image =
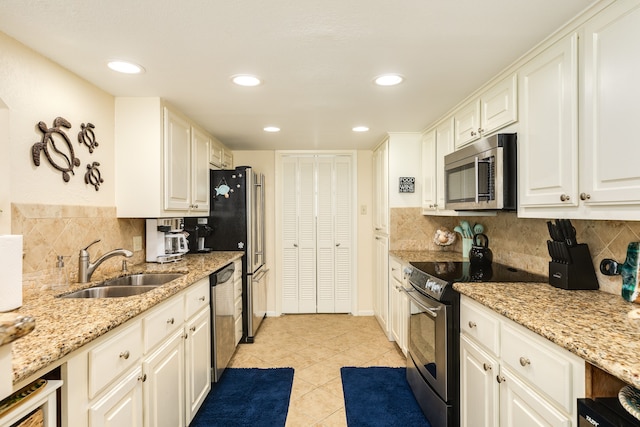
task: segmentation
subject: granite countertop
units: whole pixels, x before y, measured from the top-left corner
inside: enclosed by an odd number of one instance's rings
[[[221,252],[187,255],[183,261],[165,264],[146,263],[132,266],[127,274],[146,272],[182,272],[184,276],[143,294],[124,298],[102,298],[94,299],[56,298],[61,294],[92,286],[107,278],[95,274],[93,282],[82,284],[78,283],[72,284],[65,292],[36,289],[23,289],[23,307],[3,315],[26,316],[35,320],[35,327],[32,332],[13,342],[13,382],[14,386],[47,367],[55,367],[56,362],[77,349],[161,302],[242,256],[243,252]]]
[[[35,328],[35,320],[32,316],[12,312],[8,313],[0,313],[0,345],[8,344],[30,333]]]
[[[620,296],[596,290],[567,290],[556,288],[546,283],[477,283],[455,283],[453,288],[462,294],[467,296],[579,356],[586,361],[635,387],[640,389],[640,328],[633,325],[627,320],[627,313],[640,306],[626,301]],[[441,251],[390,251],[390,254],[406,262],[417,261],[462,261],[460,253]]]

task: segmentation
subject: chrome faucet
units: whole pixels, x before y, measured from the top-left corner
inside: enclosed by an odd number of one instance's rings
[[[134,256],[132,252],[128,250],[120,248],[119,249],[115,249],[104,254],[93,263],[90,262],[90,256],[87,249],[94,244],[100,242],[100,240],[96,240],[90,244],[85,248],[80,250],[79,257],[79,262],[78,281],[81,283],[85,283],[89,281],[96,268],[107,259],[118,255],[128,257]]]

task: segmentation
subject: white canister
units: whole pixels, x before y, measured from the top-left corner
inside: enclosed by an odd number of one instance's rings
[[[5,312],[13,310],[22,306],[22,267],[23,235],[0,235],[0,272],[2,272],[0,279],[0,312]]]

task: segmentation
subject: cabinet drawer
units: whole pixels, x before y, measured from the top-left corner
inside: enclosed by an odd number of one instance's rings
[[[143,351],[142,347],[140,343],[141,337],[141,325],[140,321],[136,321],[121,331],[115,330],[110,333],[114,334],[108,339],[88,352],[89,390],[89,397],[93,398],[107,385],[116,378],[139,361]]]
[[[501,333],[502,344],[501,351],[503,363],[510,367],[513,372],[529,383],[538,388],[541,393],[547,396],[563,409],[571,414],[575,399],[574,376],[580,374],[577,369],[573,368],[572,355],[563,349],[527,330],[510,324],[503,323]]]
[[[184,298],[178,297],[174,297],[173,299],[159,307],[143,318],[145,353],[149,352],[152,348],[162,341],[172,332],[182,327],[185,320]]]
[[[209,304],[210,298],[210,283],[208,278],[204,278],[199,281],[190,287],[186,294],[185,301],[186,299],[186,319],[190,319],[196,313]]]
[[[500,347],[500,320],[487,309],[468,299],[463,297],[461,301],[460,322],[460,330],[469,336],[473,337],[476,341],[484,346],[494,355],[499,355]]]
[[[393,257],[390,257],[389,262],[389,266],[391,273],[392,277],[398,281],[398,282],[402,283],[403,279],[402,265],[398,260]]]

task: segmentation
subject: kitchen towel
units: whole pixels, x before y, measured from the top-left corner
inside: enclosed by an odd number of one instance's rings
[[[22,306],[22,267],[23,235],[0,235],[0,312],[7,312]]]

